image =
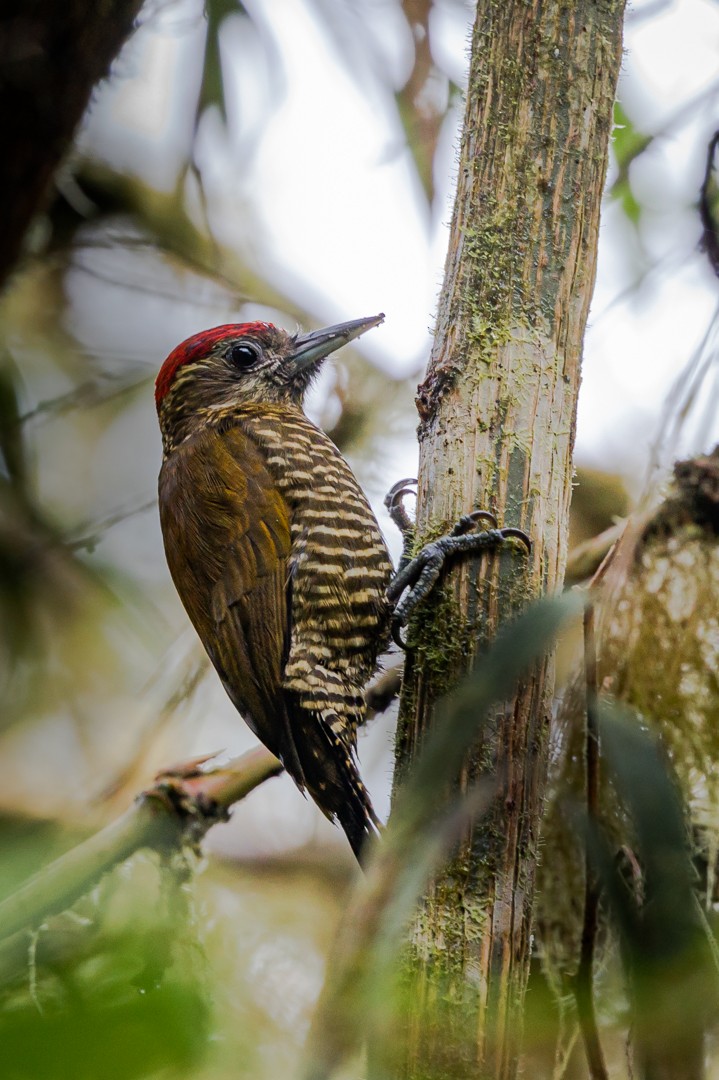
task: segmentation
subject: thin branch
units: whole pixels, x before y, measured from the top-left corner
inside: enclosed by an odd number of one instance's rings
[[[66,541],[66,547],[73,552],[84,549],[92,553],[101,541],[106,532],[133,517],[144,513],[154,508],[157,503],[157,497],[153,498],[131,507],[116,511],[93,525],[86,526],[89,531],[75,539]],[[77,531],[85,532],[85,529]]]
[[[594,575],[624,531],[626,524],[626,520],[620,520],[600,533],[579,544],[569,552],[565,577],[565,584],[569,585],[585,581]]]
[[[100,877],[139,850],[146,848],[158,850],[178,849],[189,843],[195,847],[213,825],[227,819],[229,808],[266,780],[282,771],[282,763],[263,746],[234,759],[222,768],[203,773],[205,758],[163,770],[153,786],[139,795],[131,808],[115,821],[41,870],[0,904],[0,941],[22,930],[37,927],[48,917],[66,909],[91,888]],[[390,668],[367,688],[368,714],[373,715],[386,709],[399,691],[402,663]]]
[[[705,937],[708,952],[714,968],[715,974],[719,975],[719,945],[717,942],[714,931],[708,919],[705,911],[698,897],[694,893],[694,898],[698,919]]]
[[[719,236],[717,232],[717,223],[714,216],[712,204],[715,200],[716,192],[716,185],[714,181],[714,161],[716,149],[719,144],[719,131],[716,131],[708,145],[704,179],[700,188],[699,211],[702,227],[702,237],[700,243],[701,248],[705,251],[715,275],[719,276]]]
[[[191,651],[186,653],[180,665],[183,675],[180,680],[175,682],[172,690],[154,712],[152,721],[143,725],[133,748],[124,763],[95,799],[96,803],[105,804],[120,797],[126,799],[139,785],[143,763],[151,759],[152,749],[163,731],[176,720],[179,709],[191,700],[210,667],[209,659],[197,640]],[[148,700],[152,690],[167,672],[169,654],[166,653],[140,692],[142,700]]]
[[[586,691],[586,777],[587,833],[585,844],[585,896],[579,967],[573,984],[579,1021],[592,1080],[609,1080],[597,1027],[593,996],[593,970],[600,892],[599,884],[589,856],[589,828],[597,820],[599,801],[599,734],[597,700],[598,687],[594,608],[590,601],[584,609],[584,660]]]
[[[55,419],[71,411],[84,410],[106,404],[111,401],[117,402],[120,397],[139,391],[147,384],[151,382],[152,376],[145,366],[139,373],[134,372],[128,377],[126,372],[119,375],[103,373],[76,386],[68,392],[48,400],[43,400],[19,417],[19,423],[24,424],[31,421]]]
[[[572,1010],[572,1029],[570,1034],[566,1038],[566,1042],[562,1045],[563,1026],[562,1022],[564,1018],[560,1012],[560,1027],[555,1054],[555,1061],[553,1070],[551,1080],[562,1080],[566,1077],[568,1068],[579,1033],[579,1028],[574,1017],[574,1013]]]
[[[191,769],[176,769],[161,775],[153,786],[138,797],[133,806],[118,819],[41,870],[0,904],[0,938],[7,938],[22,930],[39,926],[46,918],[66,909],[85,893],[107,872],[140,849],[147,848],[164,851],[178,849],[187,844],[196,845],[213,824],[226,819],[230,807],[267,779],[281,772],[282,766],[278,759],[264,748],[259,748],[234,759],[226,766],[208,773],[202,773],[194,762]]]

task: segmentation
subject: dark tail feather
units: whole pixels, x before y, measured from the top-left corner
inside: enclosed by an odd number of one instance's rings
[[[362,866],[371,852],[374,843],[379,835],[380,824],[374,811],[369,795],[363,785],[355,768],[355,779],[358,787],[353,788],[352,793],[334,812],[336,817],[345,833],[359,864]]]
[[[286,760],[284,765],[299,785],[306,786],[314,801],[329,819],[338,821],[345,833],[360,865],[368,854],[372,840],[378,838],[380,826],[368,793],[361,780],[353,751],[319,714],[300,708],[290,711],[294,737],[293,742],[301,767],[301,775],[297,777]]]

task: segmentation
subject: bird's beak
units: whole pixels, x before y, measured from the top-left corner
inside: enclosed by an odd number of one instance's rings
[[[384,312],[375,316],[362,318],[341,323],[296,337],[293,350],[288,359],[293,375],[300,373],[368,330],[382,323],[384,319]]]

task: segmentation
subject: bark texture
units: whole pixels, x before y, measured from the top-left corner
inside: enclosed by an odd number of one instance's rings
[[[8,0],[0,17],[0,144],[3,148],[3,167],[0,173],[0,286],[17,261],[28,226],[44,202],[53,175],[67,149],[97,82],[104,76],[131,29],[143,0],[104,0],[98,3],[74,0],[59,4],[54,0]]]
[[[418,395],[421,439],[417,536],[424,542],[474,507],[494,510],[503,525],[522,526],[534,540],[529,559],[516,547],[456,567],[410,628],[411,645],[398,729],[398,775],[400,780],[432,722],[435,699],[452,685],[503,622],[535,596],[561,588],[565,566],[574,433],[583,334],[594,282],[600,201],[606,172],[614,95],[621,58],[623,0],[480,0],[473,34],[468,93],[451,236],[430,369]],[[531,919],[553,674],[550,658],[486,724],[457,784],[463,790],[489,770],[499,777],[499,793],[492,812],[469,834],[446,872],[434,882],[414,929],[409,970],[409,1020],[401,1067],[404,1076],[507,1077],[515,1075],[521,1004],[529,965]]]

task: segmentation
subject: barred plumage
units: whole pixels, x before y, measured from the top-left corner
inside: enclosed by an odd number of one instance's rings
[[[385,593],[393,570],[378,524],[349,466],[329,438],[307,419],[300,404],[312,373],[327,353],[381,320],[378,316],[295,339],[266,323],[224,327],[189,340],[171,354],[158,376],[157,399],[165,454],[160,480],[161,521],[168,563],[179,594],[231,699],[261,740],[280,757],[300,788],[307,788],[326,815],[340,821],[357,855],[378,822],[358,773],[355,757],[356,730],[365,709],[363,690],[388,639],[391,608]]]

